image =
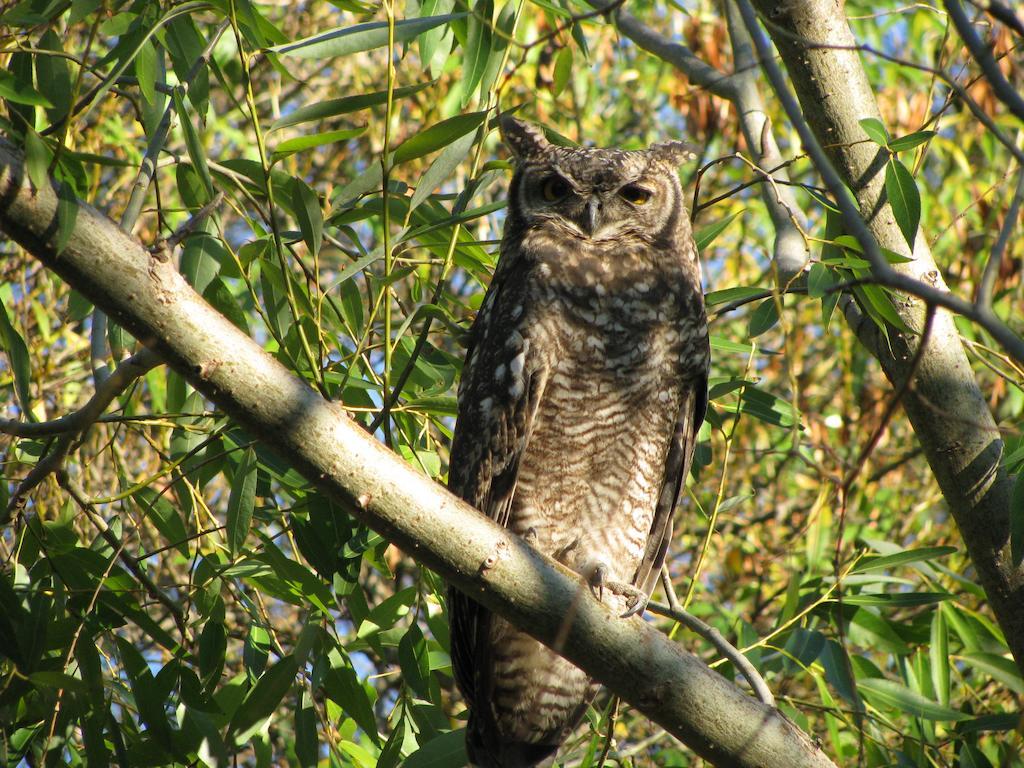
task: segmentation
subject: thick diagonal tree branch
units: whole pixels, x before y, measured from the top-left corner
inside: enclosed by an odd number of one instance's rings
[[[813,742],[776,710],[754,699],[641,620],[621,620],[583,589],[577,576],[542,555],[416,471],[358,427],[341,407],[324,399],[205,302],[161,253],[152,254],[99,213],[83,204],[65,251],[55,253],[57,196],[49,187],[32,192],[24,175],[21,157],[0,141],[0,228],[173,366],[206,396],[290,461],[301,472],[367,524],[489,608],[549,644],[564,636],[563,654],[717,766],[833,766]],[[566,630],[565,616],[574,617]]]
[[[901,334],[890,328],[888,344],[869,322],[856,326],[860,338],[881,363],[888,378],[900,388],[909,375],[913,377],[902,402],[959,529],[994,612],[1019,667],[1024,668],[1024,567],[1013,568],[1009,543],[1011,483],[1000,461],[1005,446],[971,368],[950,314],[941,310],[935,316],[928,347],[911,372],[920,340],[918,333]],[[844,218],[868,254],[882,247],[913,257],[912,262],[894,268],[883,262],[872,267],[876,277],[889,285],[910,291],[894,304],[904,323],[919,332],[924,324],[926,302],[959,310],[958,303],[977,309],[965,300],[951,301],[924,236],[919,232],[911,254],[884,195],[885,151],[865,139],[859,120],[882,117],[856,50],[856,43],[841,7],[827,0],[806,0],[784,4],[755,0],[784,63],[800,103],[800,115],[787,110],[799,129],[803,120],[810,131],[804,139],[812,151],[826,146],[827,157],[814,158],[826,180],[833,174],[853,192],[857,211],[844,211]],[[760,58],[778,88],[778,67],[764,49]],[[1007,328],[1003,342],[1010,348],[1021,343]],[[836,198],[845,203],[845,192],[837,188]],[[786,101],[784,86],[778,93]]]

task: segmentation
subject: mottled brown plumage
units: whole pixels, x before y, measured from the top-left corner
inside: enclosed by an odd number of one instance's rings
[[[451,457],[449,485],[459,496],[588,580],[620,613],[653,587],[671,537],[673,512],[689,467],[705,408],[709,348],[698,261],[676,168],[690,153],[677,141],[634,152],[560,147],[548,143],[539,128],[506,117],[501,133],[517,160],[498,266],[473,330],[459,392],[459,411]],[[577,724],[597,688],[587,675],[523,632],[453,589],[450,594],[452,660],[457,681],[471,709],[466,741],[471,761],[478,766],[512,768],[548,762]]]

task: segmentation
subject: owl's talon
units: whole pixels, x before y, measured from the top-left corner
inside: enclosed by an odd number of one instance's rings
[[[604,603],[604,589],[606,588],[613,594],[625,598],[627,610],[619,617],[626,618],[643,613],[649,600],[649,596],[643,591],[631,584],[607,579],[608,568],[605,564],[599,563],[589,570],[587,581],[598,600]]]

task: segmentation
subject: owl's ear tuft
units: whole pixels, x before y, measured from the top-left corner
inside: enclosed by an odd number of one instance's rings
[[[515,118],[507,114],[501,117],[499,122],[502,138],[517,160],[544,153],[551,146],[542,129],[538,126]]]
[[[695,147],[687,142],[675,140],[651,145],[648,151],[653,154],[667,164],[673,167],[677,167],[698,157]]]

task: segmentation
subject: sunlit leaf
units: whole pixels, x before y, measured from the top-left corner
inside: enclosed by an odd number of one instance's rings
[[[868,137],[877,144],[884,147],[888,145],[889,138],[888,133],[883,123],[876,118],[864,118],[858,122]]]
[[[894,157],[886,166],[885,179],[886,193],[896,221],[909,246],[913,250],[921,213],[920,194],[915,180],[903,163]]]
[[[393,154],[393,163],[398,164],[430,153],[450,144],[460,137],[477,129],[488,114],[482,111],[458,115],[431,126],[412,136],[396,148]]]
[[[385,21],[377,21],[334,29],[301,40],[270,48],[277,53],[304,58],[322,59],[329,57],[340,57],[385,46],[389,40],[389,24]],[[410,40],[426,31],[465,17],[467,13],[458,13],[394,21],[393,38],[396,44]]]
[[[857,686],[859,691],[878,706],[894,708],[914,717],[940,721],[958,721],[967,719],[971,716],[928,699],[904,686],[891,680],[870,678],[857,681]]]

